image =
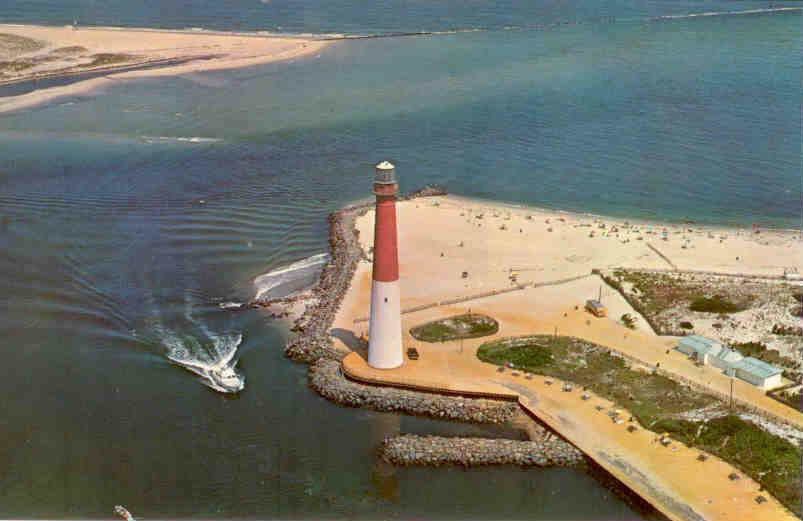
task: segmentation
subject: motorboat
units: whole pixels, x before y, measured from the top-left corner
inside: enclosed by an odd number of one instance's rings
[[[240,391],[244,388],[244,377],[235,370],[236,361],[233,361],[237,352],[237,348],[233,348],[220,360],[212,364],[205,363],[170,353],[166,356],[170,361],[202,377],[202,383],[219,392],[226,393],[236,393]]]

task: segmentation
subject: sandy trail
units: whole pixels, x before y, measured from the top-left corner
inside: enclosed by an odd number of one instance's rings
[[[794,231],[713,228],[688,225],[638,222],[515,207],[448,196],[399,202],[398,208],[402,309],[512,287],[511,270],[518,273],[517,283],[538,282],[588,275],[560,285],[527,288],[402,314],[403,344],[417,346],[422,358],[394,370],[374,370],[366,365],[360,351],[349,354],[343,364],[349,374],[365,381],[425,389],[489,395],[515,396],[521,405],[555,429],[672,519],[738,519],[742,520],[795,519],[775,498],[758,505],[759,485],[749,478],[731,482],[727,476],[736,469],[715,457],[703,463],[696,460],[700,452],[675,442],[668,450],[655,442],[655,434],[642,429],[632,434],[593,407],[614,405],[597,396],[587,402],[579,399],[579,393],[561,393],[559,385],[546,386],[541,377],[514,376],[476,358],[476,349],[491,338],[553,332],[574,336],[606,346],[650,366],[691,381],[721,395],[730,393],[731,379],[712,367],[697,367],[673,349],[677,339],[655,335],[640,317],[636,331],[625,328],[615,318],[626,312],[637,315],[627,302],[590,273],[592,268],[633,267],[664,270],[668,259],[680,268],[777,276],[803,270],[800,235]],[[436,344],[415,341],[408,333],[412,326],[468,311],[489,314],[500,322],[500,330],[494,337]],[[344,350],[353,348],[339,339],[367,335],[371,276],[370,263],[361,261],[332,327],[355,335],[337,335],[334,343]],[[734,397],[802,429],[803,415],[765,396],[763,391],[738,380],[734,382]],[[583,302],[601,292],[611,318],[595,319],[582,310]],[[368,252],[373,238],[373,211],[356,220],[362,247]]]

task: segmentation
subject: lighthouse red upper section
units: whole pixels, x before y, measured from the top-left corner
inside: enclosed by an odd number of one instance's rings
[[[377,167],[377,174],[374,186],[376,197],[375,228],[373,263],[373,280],[381,282],[388,282],[397,281],[399,277],[398,260],[397,235],[395,200],[398,189],[393,173],[392,166],[384,162]],[[387,164],[390,168],[380,168]]]

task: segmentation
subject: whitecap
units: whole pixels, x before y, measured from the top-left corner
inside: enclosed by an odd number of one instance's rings
[[[254,300],[266,299],[270,297],[270,291],[288,283],[310,277],[316,273],[320,268],[328,262],[329,258],[329,253],[321,253],[299,260],[266,273],[255,278],[253,282],[256,289]]]

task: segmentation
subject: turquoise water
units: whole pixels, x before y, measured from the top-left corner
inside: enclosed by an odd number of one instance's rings
[[[305,367],[284,360],[280,350],[288,332],[256,311],[228,312],[217,304],[251,298],[256,275],[326,250],[326,214],[343,204],[369,196],[372,164],[385,157],[396,163],[404,191],[435,181],[462,195],[621,216],[794,227],[800,224],[800,13],[713,17],[647,22],[643,16],[757,5],[745,2],[553,4],[527,10],[522,6],[440,2],[390,3],[389,12],[345,3],[323,18],[310,2],[299,8],[275,0],[267,7],[283,10],[285,19],[259,18],[261,5],[222,3],[209,13],[176,1],[145,4],[60,2],[20,2],[2,13],[3,20],[62,23],[83,8],[82,21],[139,25],[263,28],[275,23],[296,31],[375,32],[432,28],[529,25],[580,17],[587,23],[520,31],[501,31],[337,43],[312,58],[236,71],[137,81],[0,118],[0,327],[7,370],[0,389],[9,399],[0,402],[0,517],[106,517],[118,502],[144,517],[262,517],[636,519],[640,517],[586,474],[572,470],[393,470],[377,464],[373,451],[383,434],[395,431],[488,434],[487,429],[336,407],[306,389]],[[244,334],[238,354],[247,389],[235,400],[218,396],[164,358],[172,341],[202,351],[234,332]]]

